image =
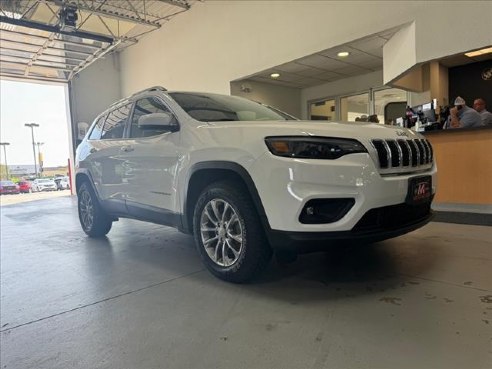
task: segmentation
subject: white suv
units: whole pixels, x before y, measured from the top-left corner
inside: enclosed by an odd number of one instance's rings
[[[96,118],[87,135],[77,149],[76,170],[76,186],[80,221],[84,231],[91,237],[104,236],[119,217],[133,218],[175,227],[194,236],[197,248],[204,263],[213,274],[228,281],[241,282],[248,280],[267,265],[273,251],[284,258],[304,251],[321,250],[333,244],[374,242],[404,234],[425,225],[431,218],[431,202],[435,192],[436,168],[430,143],[421,135],[410,130],[368,123],[326,123],[294,120],[288,115],[266,106],[242,98],[206,93],[170,92],[161,87],[153,87],[135,94],[114,104]]]

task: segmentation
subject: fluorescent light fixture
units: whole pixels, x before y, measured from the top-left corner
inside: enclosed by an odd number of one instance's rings
[[[274,79],[275,79],[281,76],[280,75],[279,73],[273,73],[269,76]]]
[[[342,58],[347,57],[351,54],[350,53],[346,51],[341,51],[343,52],[339,52],[337,55],[337,56]]]
[[[489,48],[480,49],[482,50],[477,50],[472,52],[466,53],[464,54],[468,57],[475,57],[480,55],[489,54],[487,53],[492,53],[492,47],[487,47]]]

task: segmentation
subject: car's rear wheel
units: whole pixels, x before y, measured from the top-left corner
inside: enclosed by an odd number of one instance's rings
[[[112,226],[112,220],[101,207],[95,194],[91,186],[85,181],[80,187],[77,194],[78,196],[78,211],[80,223],[85,233],[91,237],[101,237],[106,235],[110,230]]]
[[[245,282],[261,272],[267,266],[272,254],[271,249],[267,241],[261,224],[253,204],[245,190],[233,182],[225,181],[215,183],[204,189],[199,198],[195,207],[193,224],[195,242],[203,262],[212,273],[219,278],[228,281],[238,283]]]

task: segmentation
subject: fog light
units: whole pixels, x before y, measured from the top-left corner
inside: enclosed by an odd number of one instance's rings
[[[351,198],[337,198],[335,199],[317,199],[309,200],[305,205],[299,217],[299,221],[304,224],[320,224],[336,222],[345,216],[355,203],[355,199]]]

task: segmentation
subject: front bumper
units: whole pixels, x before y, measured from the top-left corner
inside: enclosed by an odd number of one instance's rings
[[[40,186],[39,191],[57,191],[57,188],[55,187],[41,187]]]
[[[285,234],[290,238],[298,238],[298,235],[314,233],[308,237],[326,239],[338,235],[343,238],[353,238],[353,231],[365,214],[374,209],[404,204],[408,193],[409,181],[412,177],[427,175],[432,177],[432,195],[436,191],[436,167],[433,165],[418,171],[381,176],[370,155],[364,153],[347,155],[335,160],[318,160],[292,159],[274,156],[267,152],[257,160],[249,169],[259,194],[268,222],[272,234]],[[313,199],[335,199],[353,198],[356,202],[343,217],[335,222],[318,224],[304,224],[299,221],[300,214],[306,203]],[[425,220],[425,214],[411,221],[418,223]],[[373,231],[377,233],[386,231]]]
[[[356,245],[378,242],[405,234],[422,227],[432,220],[434,214],[430,208],[431,202],[417,206],[416,208],[405,204],[401,204],[370,210],[351,231],[325,232],[295,232],[277,231],[273,230],[268,233],[269,242],[275,250],[279,250],[300,253],[324,250],[332,246],[340,246],[346,244],[358,244]]]

